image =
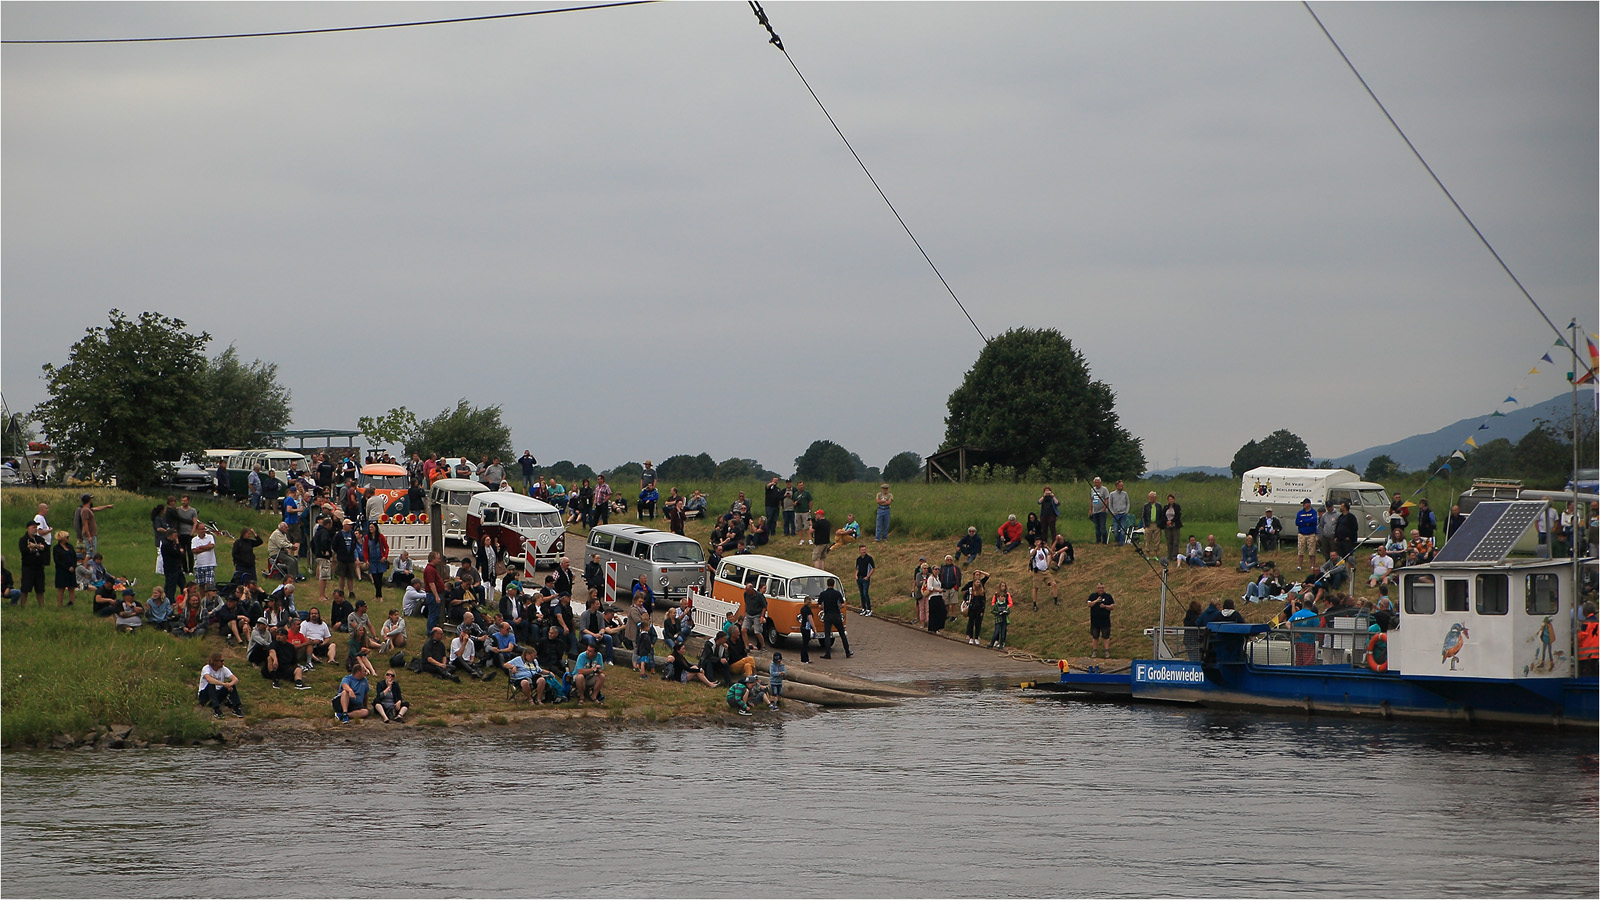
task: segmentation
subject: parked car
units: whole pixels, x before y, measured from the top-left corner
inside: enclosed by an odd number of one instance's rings
[[[158,464],[162,474],[161,481],[163,486],[171,489],[191,492],[212,490],[215,485],[215,477],[213,472],[209,472],[200,466],[193,463],[178,461],[169,461]]]

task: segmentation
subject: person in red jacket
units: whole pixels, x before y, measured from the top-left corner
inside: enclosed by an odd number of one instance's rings
[[[997,530],[997,549],[1004,554],[1020,546],[1023,533],[1023,526],[1017,519],[1016,515],[1012,514]]]

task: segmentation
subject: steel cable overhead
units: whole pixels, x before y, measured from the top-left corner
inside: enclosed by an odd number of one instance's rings
[[[988,344],[989,340],[939,270],[851,144],[785,48],[783,44],[757,0],[748,0],[750,8],[769,35],[769,42],[781,51],[827,119],[901,226],[984,343]]]
[[[1388,121],[1443,193],[1522,294],[1551,329],[1564,343],[1567,339],[1560,328],[1554,323],[1513,272],[1445,185],[1396,121],[1310,6],[1308,0],[1302,0],[1302,4]],[[1592,374],[1594,370],[1586,363],[1578,360],[1577,365],[1582,366],[1583,370]],[[1575,380],[1579,377],[1576,371],[1572,374]]]
[[[130,38],[14,40],[0,40],[0,44],[36,45],[51,44],[102,44],[199,41],[365,31],[519,18],[560,13],[592,10],[654,3],[658,0],[618,0],[613,2],[561,8],[453,18],[368,25],[262,32]]]

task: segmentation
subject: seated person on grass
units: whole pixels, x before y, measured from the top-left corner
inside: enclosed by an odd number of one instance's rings
[[[477,665],[476,643],[467,632],[461,631],[451,640],[448,672],[452,675],[459,671],[465,671],[476,680],[483,680],[487,673]]]
[[[1208,567],[1217,567],[1221,565],[1222,553],[1214,535],[1208,535],[1206,543],[1202,550],[1201,559],[1201,565]]]
[[[586,648],[577,658],[574,664],[574,687],[577,693],[577,701],[580,705],[586,700],[601,701],[604,697],[602,689],[605,681],[604,667],[606,662],[593,639],[586,639],[585,644]]]
[[[137,602],[135,592],[130,588],[123,591],[115,615],[115,626],[119,632],[129,633],[143,624],[144,607]]]
[[[383,643],[378,650],[382,653],[389,653],[405,647],[407,639],[406,622],[400,615],[398,610],[388,610],[388,616],[380,626],[379,633]]]
[[[373,709],[384,722],[402,722],[405,715],[409,710],[409,705],[404,701],[397,674],[392,668],[385,672],[384,680],[377,686]]]
[[[1013,513],[997,530],[997,538],[996,545],[998,550],[1003,553],[1008,553],[1020,546],[1022,541],[1024,530],[1021,524]]]
[[[1179,561],[1180,566],[1187,565],[1197,567],[1204,565],[1204,549],[1195,536],[1190,535],[1185,549]]]
[[[966,565],[971,565],[982,550],[982,541],[975,527],[969,526],[966,535],[958,541],[956,552],[957,558],[966,555]]]
[[[305,684],[303,678],[304,669],[297,662],[298,650],[288,639],[289,631],[288,627],[280,626],[274,631],[272,644],[259,665],[262,676],[272,682],[273,688],[280,688],[280,680],[291,680],[298,690],[307,690],[311,687]]]
[[[332,706],[335,717],[341,724],[350,724],[352,718],[366,718],[370,713],[367,704],[369,688],[366,671],[358,666],[353,666],[348,674],[341,679],[338,696],[333,698]]]
[[[746,716],[752,715],[749,699],[750,695],[750,687],[744,679],[738,679],[733,682],[726,691],[725,698],[730,708],[736,711],[739,715]]]
[[[222,652],[213,652],[207,665],[202,668],[198,694],[200,703],[211,707],[216,718],[222,718],[221,706],[227,705],[235,718],[243,718],[242,706],[237,688],[238,679],[223,663]]]
[[[671,653],[666,670],[663,675],[663,680],[676,681],[683,683],[688,683],[693,680],[710,687],[716,687],[715,683],[708,678],[700,667],[689,663],[682,644],[673,644]]]
[[[490,636],[490,645],[497,664],[502,666],[513,658],[519,656],[516,639],[511,623],[501,619],[498,624],[496,629]]]
[[[347,646],[347,662],[352,669],[359,663],[360,667],[365,671],[367,675],[375,677],[376,673],[369,659],[370,652],[382,645],[372,639],[365,627],[357,626],[356,630],[351,634]]]
[[[309,611],[307,620],[301,623],[300,632],[307,642],[308,659],[314,663],[318,657],[324,657],[325,662],[331,664],[335,662],[337,654],[336,645],[333,641],[331,628],[321,618],[320,610],[313,606]]]
[[[247,648],[247,661],[253,666],[260,666],[264,663],[274,644],[274,635],[265,618],[258,618],[255,623],[250,633]]]
[[[201,608],[201,602],[198,591],[192,587],[185,592],[180,605],[174,612],[175,626],[170,630],[176,637],[203,637],[207,634],[206,618]]]
[[[414,665],[419,673],[431,674],[438,678],[450,680],[459,683],[460,679],[450,671],[448,646],[444,640],[444,632],[442,627],[436,626],[431,630],[429,640],[424,643]]]
[[[355,608],[341,589],[334,589],[331,603],[330,614],[330,627],[335,631],[343,633],[348,632],[347,622],[350,615],[354,613]]]
[[[1055,537],[1050,549],[1050,565],[1059,570],[1062,566],[1072,565],[1075,561],[1075,553],[1072,543],[1062,535],[1058,533]]]
[[[569,644],[568,638],[559,624],[551,624],[546,629],[544,638],[538,643],[537,652],[538,661],[543,670],[553,673],[559,681],[566,672],[566,655]]]
[[[1241,558],[1238,567],[1238,572],[1246,572],[1259,566],[1259,559],[1258,550],[1252,536],[1246,535],[1244,544],[1241,550]]]
[[[172,602],[166,596],[163,586],[154,586],[152,590],[151,596],[146,605],[146,621],[152,627],[163,631],[168,630],[172,623],[173,607]]]
[[[94,594],[92,600],[92,613],[97,616],[110,616],[116,613],[119,599],[116,588],[111,583],[104,583],[94,589]]]
[[[550,692],[550,678],[554,677],[540,667],[534,649],[530,647],[523,649],[520,654],[514,654],[501,665],[507,671],[512,684],[525,698],[534,703],[543,703]]]
[[[222,634],[229,646],[246,643],[248,635],[252,622],[247,613],[241,610],[237,596],[230,593],[212,615],[212,622],[218,633]]]

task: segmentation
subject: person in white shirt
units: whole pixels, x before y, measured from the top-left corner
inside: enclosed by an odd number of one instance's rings
[[[1394,568],[1394,558],[1390,556],[1386,547],[1381,547],[1371,556],[1369,561],[1372,571],[1369,581],[1369,586],[1389,585],[1389,576]]]
[[[216,584],[215,573],[217,562],[215,536],[207,531],[204,523],[196,522],[193,528],[192,540],[190,545],[194,560],[196,582],[206,589]]]
[[[38,526],[39,534],[49,536],[53,533],[46,517],[49,509],[48,503],[39,503],[33,520]]]
[[[319,608],[314,607],[309,610],[309,618],[301,623],[300,632],[307,640],[308,657],[314,662],[320,651],[324,652],[328,663],[336,662],[337,648],[331,637],[331,627],[321,619]]]
[[[234,717],[243,719],[242,706],[237,689],[238,679],[223,663],[222,652],[213,652],[207,665],[202,669],[198,692],[200,703],[211,707],[216,718],[222,718],[221,706],[225,704],[229,707]]]
[[[418,615],[423,612],[429,599],[429,595],[417,582],[410,582],[406,586],[402,602],[402,613],[406,616]]]
[[[1041,583],[1045,584],[1050,590],[1055,603],[1059,605],[1059,600],[1056,583],[1050,573],[1049,562],[1050,554],[1042,539],[1036,541],[1030,555],[1029,569],[1031,573],[1032,589],[1031,597],[1033,610],[1037,611],[1038,607],[1037,598]]]
[[[475,663],[475,641],[463,630],[451,642],[447,673],[452,675],[458,670],[463,670],[467,672],[475,679],[482,680],[487,677],[484,671]],[[491,675],[494,670],[490,670]]]

